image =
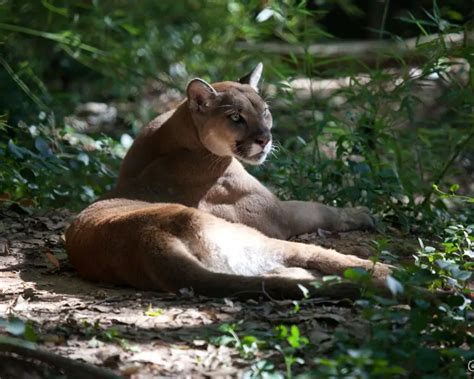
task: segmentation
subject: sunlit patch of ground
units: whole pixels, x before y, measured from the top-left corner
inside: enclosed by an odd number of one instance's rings
[[[178,295],[144,292],[87,282],[78,278],[69,264],[63,246],[63,233],[72,215],[67,211],[55,211],[42,216],[21,215],[11,211],[3,211],[0,217],[0,317],[15,317],[31,321],[38,337],[38,345],[50,352],[112,370],[119,375],[144,378],[158,376],[190,375],[194,377],[237,376],[248,370],[255,361],[266,358],[283,368],[283,357],[274,350],[257,351],[252,359],[244,359],[236,348],[210,343],[216,337],[224,335],[217,328],[224,323],[238,323],[237,330],[241,335],[270,335],[277,324],[298,325],[302,334],[315,346],[311,353],[326,354],[334,347],[334,331],[343,330],[355,339],[363,339],[367,336],[368,324],[351,306],[350,301],[334,301],[326,299],[312,299],[305,301],[298,312],[294,312],[293,301],[274,301],[262,295],[261,300],[238,301],[231,299],[210,299],[186,294]],[[297,240],[308,243],[316,243],[345,252],[366,256],[375,253],[371,240],[377,239],[376,235],[364,232],[329,234],[321,232],[300,236]],[[14,370],[32,370],[20,361]],[[0,354],[0,377],[7,364]],[[36,377],[45,377],[44,371],[38,370]],[[307,357],[305,369],[310,367],[311,357]],[[0,334],[7,335],[5,331],[0,328]]]

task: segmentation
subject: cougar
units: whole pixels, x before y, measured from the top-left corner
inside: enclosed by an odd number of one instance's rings
[[[272,192],[246,171],[241,162],[252,165],[262,164],[272,149],[272,116],[268,106],[259,94],[258,87],[263,67],[260,63],[256,68],[237,82],[227,81],[210,84],[199,78],[191,80],[186,89],[187,97],[177,108],[158,117],[140,132],[122,163],[117,185],[105,198],[91,205],[80,213],[66,231],[66,247],[70,260],[80,276],[91,280],[131,286],[141,289],[176,292],[183,288],[191,288],[195,293],[210,296],[251,296],[263,293],[280,298],[302,297],[301,284],[317,295],[340,298],[358,296],[358,286],[352,283],[323,286],[311,285],[325,275],[343,275],[347,268],[363,268],[371,273],[373,283],[379,288],[385,288],[385,278],[391,271],[390,266],[339,253],[319,246],[286,241],[289,237],[319,230],[344,231],[373,228],[375,222],[366,208],[336,208],[314,202],[296,201],[280,201]]]

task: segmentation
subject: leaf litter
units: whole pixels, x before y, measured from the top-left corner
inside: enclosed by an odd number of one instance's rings
[[[137,290],[87,282],[78,278],[68,261],[64,248],[64,230],[73,216],[68,210],[56,210],[40,216],[20,214],[9,210],[0,211],[0,319],[19,319],[31,322],[37,336],[37,344],[48,351],[93,365],[111,369],[118,375],[133,378],[152,378],[157,376],[228,377],[242,376],[256,361],[274,359],[275,351],[257,350],[251,360],[243,358],[235,344],[215,342],[223,336],[222,325],[236,325],[240,335],[249,336],[270,335],[277,325],[298,325],[301,334],[308,337],[309,342],[318,346],[317,351],[322,354],[332,350],[334,343],[333,333],[341,329],[359,339],[363,339],[368,331],[366,321],[353,309],[350,301],[323,299],[307,299],[295,312],[295,301],[276,301],[263,297],[259,300],[215,299],[196,296],[189,290],[177,295]],[[344,233],[345,237],[318,232],[293,239],[304,243],[317,243],[351,253],[354,245],[359,249],[369,249],[366,241],[376,237],[365,232]],[[0,337],[9,333],[0,327]],[[282,365],[281,359],[274,362],[277,367]]]

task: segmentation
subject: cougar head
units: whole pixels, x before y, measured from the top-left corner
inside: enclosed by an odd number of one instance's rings
[[[233,156],[244,162],[255,165],[263,163],[272,147],[272,136],[270,131],[272,126],[272,118],[268,106],[258,93],[258,85],[264,67],[260,62],[252,71],[237,82],[222,82],[210,84],[201,79],[197,78],[190,81],[187,87],[187,93],[188,105],[201,142],[206,149],[218,156]]]

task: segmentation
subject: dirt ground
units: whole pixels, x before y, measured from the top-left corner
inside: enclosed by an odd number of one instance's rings
[[[251,360],[243,359],[237,349],[209,342],[225,333],[217,329],[224,323],[237,323],[242,334],[270,333],[277,324],[297,324],[309,339],[318,346],[318,352],[322,354],[331,350],[334,344],[334,331],[343,329],[353,337],[363,339],[369,327],[349,301],[335,301],[327,299],[309,299],[298,313],[292,312],[294,305],[291,301],[275,301],[262,295],[261,300],[237,301],[233,299],[212,299],[192,296],[188,291],[179,295],[144,292],[83,281],[78,278],[69,264],[63,246],[63,232],[72,216],[69,211],[58,210],[41,216],[32,216],[11,211],[0,211],[0,318],[14,317],[31,321],[38,338],[37,345],[46,351],[108,369],[119,376],[135,378],[150,378],[159,376],[200,377],[234,377],[244,375],[256,361],[266,358],[283,368],[283,358],[275,352],[260,352]],[[308,243],[317,243],[349,253],[369,256],[373,251],[370,241],[379,238],[374,234],[358,232],[329,235],[322,232],[300,236],[297,240]],[[13,354],[0,351],[0,378],[38,378],[57,377],[62,370]],[[0,335],[7,335],[0,325]]]

